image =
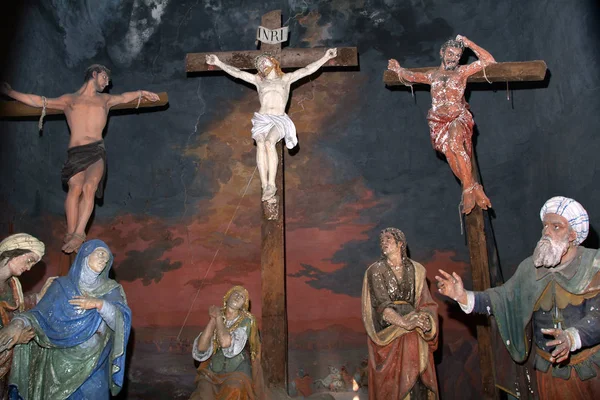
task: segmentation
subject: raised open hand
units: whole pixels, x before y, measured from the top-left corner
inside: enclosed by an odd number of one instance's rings
[[[449,297],[462,304],[467,304],[467,295],[465,290],[463,284],[462,280],[459,275],[454,272],[451,275],[444,271],[440,269],[439,271],[443,278],[439,276],[435,276],[439,292],[444,295]]]

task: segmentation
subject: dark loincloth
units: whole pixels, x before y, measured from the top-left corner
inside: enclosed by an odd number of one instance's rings
[[[68,180],[79,172],[85,171],[90,166],[102,158],[104,165],[104,169],[102,177],[99,183],[95,194],[98,199],[103,197],[104,184],[106,173],[106,153],[103,139],[95,142],[84,145],[72,147],[67,150],[67,159],[63,165],[61,173],[61,178],[63,186],[68,186]]]
[[[468,109],[464,108],[458,115],[454,116],[440,115],[430,109],[427,118],[430,129],[430,133],[432,144],[435,150],[445,154],[451,141],[455,141],[464,146],[470,158],[471,155],[472,143],[471,141],[474,123],[472,116]],[[457,123],[461,129],[458,129],[457,134],[458,137],[450,137],[450,128],[453,123]]]

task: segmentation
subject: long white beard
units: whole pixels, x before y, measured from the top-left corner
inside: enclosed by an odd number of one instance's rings
[[[549,268],[557,266],[568,249],[569,245],[568,237],[563,240],[556,241],[547,236],[543,236],[537,244],[533,256],[533,262],[536,267],[544,267]]]

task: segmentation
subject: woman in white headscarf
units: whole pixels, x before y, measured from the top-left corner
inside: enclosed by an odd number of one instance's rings
[[[9,236],[0,243],[0,327],[6,327],[16,312],[22,312],[35,306],[51,282],[52,277],[44,286],[41,292],[24,296],[18,277],[23,273],[30,270],[33,266],[40,261],[45,251],[44,243],[29,234],[21,233]],[[6,398],[7,392],[6,380],[11,366],[13,353],[12,349],[0,353],[0,398]],[[32,330],[26,330],[17,341],[21,343],[27,342],[33,335]]]

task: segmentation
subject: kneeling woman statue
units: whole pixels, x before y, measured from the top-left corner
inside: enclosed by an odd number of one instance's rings
[[[222,308],[212,305],[209,309],[209,321],[206,327],[195,340],[192,352],[194,359],[201,362],[196,380],[197,387],[190,399],[247,399],[251,400],[264,398],[264,387],[260,357],[260,340],[255,318],[249,311],[249,297],[248,292],[243,286],[234,286],[224,295]]]

